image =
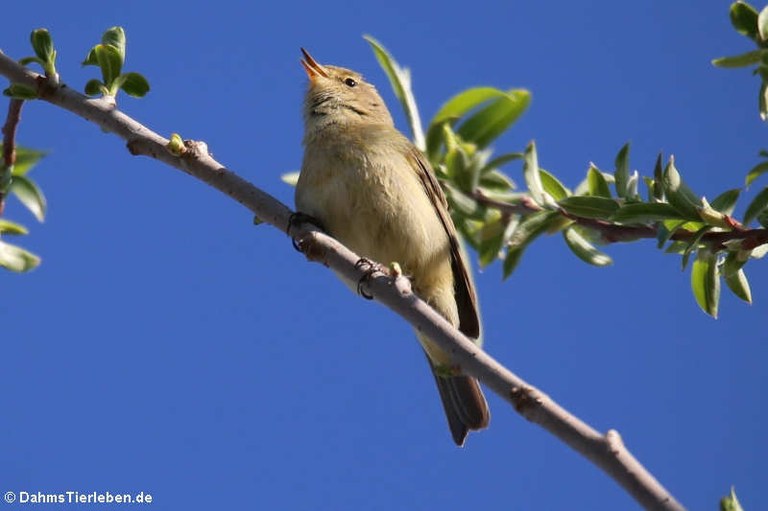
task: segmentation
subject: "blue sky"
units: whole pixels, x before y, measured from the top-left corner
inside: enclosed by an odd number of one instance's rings
[[[38,225],[14,202],[5,214],[32,227],[25,245],[44,256],[43,266],[28,275],[0,274],[2,332],[0,386],[0,491],[150,492],[154,509],[620,509],[633,509],[636,504],[596,468],[491,394],[492,427],[470,437],[464,449],[453,447],[429,371],[408,326],[387,309],[353,296],[327,269],[306,262],[283,234],[267,226],[253,227],[249,212],[212,189],[152,160],[129,156],[121,141],[48,104],[27,104],[20,130],[21,144],[51,151],[34,173],[51,203],[46,224]],[[4,7],[0,49],[15,57],[29,56],[28,32],[42,26],[53,32],[63,82],[80,89],[96,70],[79,66],[88,49],[110,25],[124,25],[128,38],[127,69],[145,73],[153,89],[145,99],[121,98],[120,108],[160,133],[205,140],[219,161],[291,205],[293,192],[278,176],[301,166],[300,107],[306,78],[299,64],[299,46],[307,47],[319,61],[359,69],[383,91],[402,129],[407,127],[362,34],[374,35],[413,71],[416,96],[425,119],[453,94],[469,86],[525,87],[533,92],[532,109],[494,147],[513,152],[535,138],[541,164],[572,187],[581,180],[590,161],[608,170],[620,145],[632,141],[631,167],[649,173],[658,150],[672,155],[691,188],[708,197],[740,185],[765,144],[765,127],[757,115],[757,81],[749,72],[713,69],[709,59],[752,49],[729,27],[727,1],[569,2],[367,2],[275,3],[261,8],[249,2],[144,2],[72,3],[41,0],[31,9],[16,1]],[[584,265],[554,236],[535,242],[510,280],[502,283],[498,263],[477,275],[488,352],[599,430],[617,428],[638,458],[690,509],[712,509],[733,483],[748,510],[768,508],[766,426],[768,273],[762,260],[747,266],[756,303],[744,306],[724,290],[719,320],[709,318],[697,308],[678,258],[660,253],[652,241],[606,247],[616,264],[603,270]],[[745,197],[750,198],[767,183],[761,179]],[[518,165],[507,172],[522,182]]]

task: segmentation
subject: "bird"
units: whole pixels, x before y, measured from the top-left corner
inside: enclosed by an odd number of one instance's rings
[[[303,47],[301,63],[309,79],[303,104],[304,146],[303,162],[295,191],[295,204],[298,212],[314,220],[329,234],[361,256],[382,263],[397,263],[411,280],[414,293],[467,336],[480,343],[481,329],[476,291],[449,210],[447,200],[429,163],[422,152],[396,128],[389,110],[374,86],[359,73],[342,67],[319,64]],[[417,332],[436,382],[452,437],[456,445],[463,446],[469,431],[486,428],[490,419],[488,405],[477,380],[458,371],[447,354],[424,335]]]

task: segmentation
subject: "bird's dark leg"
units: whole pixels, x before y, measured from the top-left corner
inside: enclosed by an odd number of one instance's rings
[[[325,230],[321,222],[316,218],[310,215],[300,212],[293,212],[289,218],[286,233],[290,235],[291,229],[306,223],[313,225],[325,232]],[[297,251],[303,252],[298,241],[292,237],[292,244]]]
[[[357,292],[364,298],[369,300],[373,299],[373,296],[365,292],[364,286],[368,285],[375,274],[389,275],[389,271],[382,265],[364,257],[356,261],[355,268],[364,272],[364,275],[359,280],[357,286]]]

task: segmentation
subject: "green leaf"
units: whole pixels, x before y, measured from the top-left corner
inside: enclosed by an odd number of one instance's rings
[[[676,231],[688,222],[684,220],[671,225],[666,225],[671,222],[665,222],[663,221],[658,224],[657,244],[657,248],[661,249],[672,237]],[[686,247],[684,246],[680,253],[682,253]]]
[[[124,65],[126,50],[125,52],[126,40],[124,29],[119,26],[113,26],[102,34],[102,44],[115,48],[115,49],[120,57],[120,66]]]
[[[589,195],[610,198],[611,194],[608,184],[602,172],[598,168],[591,164],[587,173],[588,191]]]
[[[503,246],[507,241],[518,224],[518,220],[512,220],[502,217],[496,219],[486,223],[482,226],[477,235],[478,241],[479,266],[482,268],[487,266],[498,258]]]
[[[750,4],[738,1],[731,4],[730,11],[730,18],[733,25],[737,32],[754,40],[758,38],[758,13]]]
[[[531,141],[526,148],[524,155],[524,166],[523,171],[525,182],[532,197],[537,204],[544,205],[545,201],[544,196],[544,191],[539,168],[536,149],[535,142]]]
[[[94,47],[90,49],[86,57],[82,63],[80,64],[83,66],[93,65],[94,66],[98,66],[98,60],[96,55],[95,46]]]
[[[724,192],[717,196],[710,204],[711,207],[720,212],[726,215],[731,215],[733,212],[741,191],[740,189],[732,189]]]
[[[693,252],[695,250],[699,248],[700,242],[704,235],[713,228],[710,226],[705,226],[697,230],[692,239],[687,245],[683,253],[682,262],[681,260],[682,267],[684,271],[687,266],[690,256]],[[698,252],[705,250],[705,248],[701,248]]]
[[[578,257],[589,264],[602,267],[612,264],[612,259],[606,254],[600,251],[585,238],[576,228],[572,226],[563,230],[563,235],[567,245],[574,253]]]
[[[408,69],[400,67],[399,65],[387,50],[375,39],[369,35],[365,35],[364,38],[371,46],[374,52],[375,57],[389,79],[391,86],[396,97],[400,102],[409,121],[413,136],[414,144],[423,152],[426,148],[425,140],[417,105],[411,87],[410,73]]]
[[[506,191],[515,189],[515,183],[505,174],[497,170],[492,170],[494,171],[484,173],[481,175],[478,185],[483,189],[489,189],[495,191]]]
[[[501,134],[524,113],[530,103],[531,95],[527,90],[519,89],[511,89],[498,98],[472,115],[462,123],[457,132],[464,140],[475,143],[480,148],[486,147]]]
[[[426,143],[426,149],[427,153],[431,159],[435,159],[439,151],[441,144],[442,125],[445,123],[452,124],[461,117],[481,104],[504,93],[498,89],[490,87],[478,87],[465,90],[452,97],[438,111],[432,120],[427,132]]]
[[[26,227],[20,224],[1,218],[0,219],[0,234],[13,235],[25,235],[29,232]]]
[[[757,27],[759,36],[762,41],[768,41],[768,8],[763,8],[758,16],[757,23]]]
[[[560,200],[571,195],[571,192],[552,174],[540,168],[539,171],[541,181],[544,190],[556,200]]]
[[[508,246],[508,251],[503,264],[503,279],[508,278],[517,266],[524,250],[532,241],[547,231],[556,224],[560,222],[559,214],[554,211],[540,211],[527,216],[522,220],[514,231],[509,239]]]
[[[120,88],[132,97],[144,97],[149,92],[150,88],[149,83],[143,75],[134,72],[131,72],[120,75],[122,82]]]
[[[11,184],[9,192],[17,196],[24,206],[31,211],[38,221],[44,221],[46,209],[46,200],[42,192],[36,184],[24,176],[15,176]]]
[[[768,161],[765,161],[758,164],[750,170],[746,177],[745,182],[746,186],[750,186],[755,179],[766,172],[768,172]]]
[[[41,159],[47,155],[47,153],[43,151],[34,150],[17,146],[16,151],[16,161],[14,165],[13,172],[13,176],[22,176],[27,174]],[[2,144],[0,144],[0,151],[2,148]]]
[[[751,290],[744,270],[740,267],[736,269],[729,267],[728,261],[733,256],[734,260],[737,253],[730,253],[723,266],[723,273],[724,279],[728,287],[737,297],[746,302],[752,304]]]
[[[733,487],[731,487],[730,495],[723,497],[720,502],[720,511],[743,511],[743,508],[738,500]]]
[[[628,183],[629,185],[629,163],[628,159],[629,153],[629,143],[626,143],[619,152],[616,157],[615,164],[616,168],[614,176],[615,178],[615,185],[618,197],[627,199],[629,190]]]
[[[293,172],[285,173],[281,175],[281,180],[289,185],[296,186],[299,178],[300,173],[298,170]]]
[[[507,163],[514,160],[523,159],[524,157],[524,153],[514,152],[516,153],[507,153],[499,156],[487,162],[484,166],[481,172],[488,172],[503,166]]]
[[[691,220],[699,220],[698,208],[701,208],[701,202],[697,196],[686,186],[674,164],[674,158],[671,157],[664,173],[662,182],[665,193],[669,203],[685,217]]]
[[[696,301],[702,310],[714,318],[717,318],[720,293],[720,282],[717,265],[717,255],[707,250],[699,250],[697,257],[693,264],[691,272],[691,287]]]
[[[115,81],[120,74],[122,69],[122,57],[117,48],[113,46],[101,44],[94,48],[99,66],[102,72],[103,83],[109,88],[111,84]]]
[[[764,50],[759,49],[736,55],[717,58],[712,60],[711,62],[714,66],[724,68],[736,68],[749,66],[758,64],[759,63],[764,52]]]
[[[0,241],[0,266],[15,272],[25,272],[35,268],[40,264],[41,260],[38,256],[20,247]]]
[[[611,217],[613,221],[626,224],[644,224],[657,222],[672,219],[686,219],[676,209],[669,204],[665,203],[634,203],[622,205]]]
[[[50,34],[46,29],[37,29],[31,32],[30,38],[33,49],[38,58],[47,63],[52,63],[55,59],[55,52]]]
[[[30,100],[37,99],[38,95],[36,90],[25,85],[17,83],[12,83],[8,88],[4,89],[3,93],[4,95],[15,99]]]
[[[482,220],[483,218],[484,209],[479,205],[475,199],[464,193],[456,187],[447,182],[443,182],[443,186],[446,193],[446,197],[452,210],[468,218]]]
[[[763,81],[759,90],[759,113],[762,120],[765,121],[768,116],[768,82]]]
[[[101,81],[97,79],[90,79],[86,84],[84,90],[86,95],[91,96],[101,95],[105,95],[109,92],[105,85]]]
[[[566,212],[577,217],[603,219],[611,218],[615,214],[619,208],[619,204],[613,199],[595,196],[571,196],[558,201],[558,205],[563,208]]]
[[[768,187],[764,187],[762,191],[758,193],[746,209],[743,220],[743,224],[747,225],[759,215],[768,205]]]

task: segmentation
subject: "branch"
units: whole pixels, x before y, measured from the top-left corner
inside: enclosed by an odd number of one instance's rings
[[[3,215],[5,202],[5,190],[1,183],[4,183],[6,177],[10,177],[11,170],[16,161],[16,139],[17,129],[20,119],[20,115],[23,104],[23,100],[19,99],[11,99],[9,105],[8,114],[5,123],[2,128],[3,141],[2,148],[2,165],[0,165],[0,216]]]
[[[571,220],[576,224],[589,228],[600,233],[601,240],[605,243],[627,242],[641,239],[656,239],[659,233],[658,225],[626,225],[599,219],[582,217],[577,216],[560,209],[559,213],[564,217]],[[768,228],[746,229],[735,223],[731,231],[714,231],[708,232],[702,236],[699,242],[707,245],[714,251],[727,249],[727,242],[736,240],[741,241],[741,249],[750,250],[764,244],[768,243]],[[480,190],[476,190],[472,196],[479,203],[507,215],[523,215],[533,213],[544,209],[527,196],[522,197],[519,202],[509,203],[491,198],[486,195]],[[677,229],[669,239],[675,241],[692,242],[696,236],[696,232],[685,229]]]
[[[452,326],[447,321],[413,293],[408,279],[399,275],[393,277],[379,273],[367,279],[367,293],[400,315],[449,354],[465,373],[475,377],[508,402],[525,418],[540,425],[601,468],[647,509],[683,510],[682,506],[632,455],[624,446],[618,433],[612,430],[603,435],[562,408],[548,396],[505,368]],[[131,154],[151,156],[208,184],[242,204],[260,219],[285,232],[293,211],[274,198],[237,175],[212,158],[202,143],[187,142],[184,149],[173,155],[167,148],[169,141],[121,112],[104,100],[87,98],[64,86],[51,86],[44,77],[24,68],[0,52],[0,73],[14,82],[34,88],[42,99],[70,111],[123,138]],[[321,262],[352,282],[359,282],[367,273],[356,265],[360,258],[337,241],[311,225],[290,226],[290,234],[310,260]]]

